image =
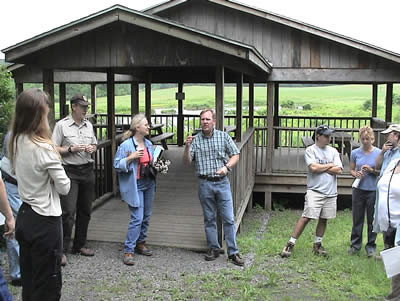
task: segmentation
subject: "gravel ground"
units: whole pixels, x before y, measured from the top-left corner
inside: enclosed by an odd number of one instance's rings
[[[184,276],[192,275],[197,276],[205,273],[209,274],[224,269],[244,269],[228,262],[226,254],[221,256],[212,262],[206,262],[202,253],[182,249],[163,247],[152,247],[153,256],[149,257],[135,254],[135,265],[130,267],[123,264],[122,260],[123,244],[119,243],[89,242],[89,247],[93,248],[97,254],[93,257],[87,257],[76,255],[67,255],[68,265],[62,269],[63,276],[62,301],[89,300],[174,300],[174,292],[184,291],[185,285]],[[21,300],[21,288],[10,287],[15,300]],[[246,266],[251,265],[253,260],[253,254],[249,253],[245,255]],[[266,216],[261,231],[265,231],[268,216]],[[7,276],[8,264],[2,264]],[[251,218],[251,214],[246,214],[247,218]]]

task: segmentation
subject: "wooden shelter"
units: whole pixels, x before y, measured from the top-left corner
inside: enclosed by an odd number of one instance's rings
[[[356,140],[356,129],[366,123],[375,128],[379,142],[379,130],[392,120],[393,83],[400,83],[400,55],[320,28],[233,1],[221,0],[170,0],[141,12],[117,5],[75,21],[3,50],[7,62],[16,64],[11,67],[18,91],[22,91],[24,82],[43,82],[45,90],[54,98],[54,83],[60,83],[60,113],[65,115],[65,83],[90,83],[92,87],[92,99],[95,99],[95,84],[107,83],[107,112],[103,126],[107,129],[107,140],[102,142],[97,155],[101,163],[96,167],[99,175],[98,198],[117,193],[117,183],[110,164],[118,142],[115,124],[122,116],[116,115],[114,88],[116,82],[129,83],[131,87],[131,112],[138,112],[138,83],[145,83],[146,114],[150,120],[157,120],[158,116],[151,116],[151,83],[177,83],[178,114],[171,117],[177,120],[174,130],[177,134],[177,146],[183,145],[184,134],[191,132],[195,128],[186,126],[190,117],[183,115],[184,83],[215,83],[215,107],[217,118],[217,128],[222,129],[230,118],[224,115],[224,83],[236,84],[236,115],[232,117],[236,130],[235,136],[242,149],[241,162],[231,176],[235,202],[235,214],[239,225],[244,211],[251,199],[251,191],[264,191],[266,207],[270,206],[272,192],[305,192],[305,168],[302,164],[303,147],[300,143],[300,136],[309,135],[318,123],[329,123]],[[279,85],[283,83],[297,83],[364,84],[371,85],[372,113],[370,118],[335,118],[279,116]],[[265,84],[267,88],[266,97],[267,116],[254,116],[254,84]],[[380,83],[386,85],[385,121],[377,120],[377,94]],[[249,116],[242,115],[244,83],[249,85]],[[345,175],[339,179],[339,193],[350,193],[350,177]],[[347,145],[342,137],[339,145]],[[262,119],[262,127],[255,124]]]

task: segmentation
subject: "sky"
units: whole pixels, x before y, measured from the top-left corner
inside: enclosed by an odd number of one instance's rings
[[[398,33],[399,26],[398,17],[400,10],[400,0],[385,0],[381,2],[374,0],[280,0],[241,0],[240,2],[275,13],[337,33],[395,52],[400,54],[400,39]],[[22,0],[1,0],[0,5],[0,50],[16,44],[30,38],[68,23],[117,4],[123,5],[132,9],[141,10],[164,1],[162,0],[97,0],[93,1],[77,0],[38,0],[34,1]],[[0,51],[0,59],[4,59],[4,54]]]

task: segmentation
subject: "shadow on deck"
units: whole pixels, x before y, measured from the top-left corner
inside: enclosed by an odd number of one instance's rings
[[[171,146],[165,153],[165,157],[171,160],[171,166],[167,175],[158,175],[157,180],[157,186],[155,196],[153,203],[153,211],[150,222],[150,226],[148,234],[147,243],[151,245],[186,248],[194,250],[205,250],[207,246],[204,230],[202,210],[198,199],[197,188],[197,178],[195,174],[194,166],[185,166],[182,161],[183,147]],[[127,229],[130,218],[127,204],[118,197],[114,197],[93,212],[88,233],[88,240],[115,242],[124,242]]]

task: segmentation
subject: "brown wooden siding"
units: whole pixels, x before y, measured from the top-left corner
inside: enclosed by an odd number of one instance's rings
[[[204,1],[192,1],[159,13],[163,18],[167,18],[182,24],[245,43],[253,46],[266,58],[272,62],[275,68],[348,68],[353,69],[386,68],[391,64],[384,60],[359,50],[300,31],[259,17]]]

